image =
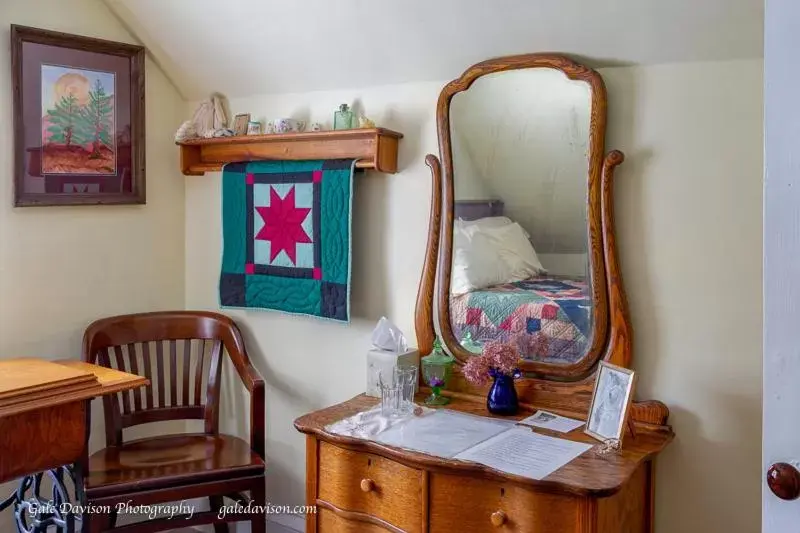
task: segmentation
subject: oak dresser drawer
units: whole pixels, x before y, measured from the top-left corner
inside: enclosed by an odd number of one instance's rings
[[[430,481],[430,533],[486,533],[490,532],[539,533],[578,533],[584,531],[585,518],[581,517],[581,498],[543,493],[517,485],[464,476],[431,473]]]
[[[414,533],[423,531],[425,472],[402,465],[396,462],[376,455],[351,451],[320,441],[319,455],[318,499],[348,513],[339,513],[343,516],[361,513],[377,518],[409,533]],[[320,525],[327,523],[336,524],[339,517],[331,517],[327,511],[325,517],[319,516]],[[320,526],[322,533],[327,530]]]
[[[328,532],[339,533],[384,533],[391,532],[392,528],[387,528],[377,524],[345,518],[328,509],[319,508],[317,515],[317,527],[319,532],[324,533]]]

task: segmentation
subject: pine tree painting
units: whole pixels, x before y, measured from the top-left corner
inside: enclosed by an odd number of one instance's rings
[[[112,175],[116,173],[116,147],[114,95],[115,83],[114,74],[60,66],[42,65],[42,107],[43,111],[42,130],[42,169],[44,174],[89,174]]]
[[[113,125],[113,104],[110,96],[106,94],[103,85],[99,79],[97,79],[93,88],[89,93],[89,103],[82,110],[82,125],[88,126],[87,135],[90,140],[92,147],[92,151],[89,157],[93,159],[97,159],[102,157],[101,152],[101,147],[113,148],[112,141],[113,135],[112,131]]]
[[[79,114],[81,109],[74,94],[71,93],[66,96],[62,96],[60,100],[56,103],[55,108],[49,111],[48,116],[50,124],[48,130],[51,134],[49,140],[52,143],[59,143],[64,145],[69,148],[73,143],[73,136],[75,132],[75,126],[79,119]],[[75,139],[76,143],[80,141]]]

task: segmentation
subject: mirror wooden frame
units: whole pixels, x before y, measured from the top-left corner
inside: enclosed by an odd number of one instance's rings
[[[614,225],[613,182],[615,168],[624,161],[624,153],[615,150],[605,154],[605,142],[607,103],[605,84],[599,73],[563,55],[548,53],[536,53],[491,59],[471,66],[458,78],[447,84],[440,93],[436,110],[440,160],[433,154],[426,155],[426,164],[431,168],[432,182],[431,211],[424,266],[417,296],[415,325],[420,354],[431,353],[436,332],[437,307],[433,302],[438,288],[438,317],[442,341],[458,362],[451,389],[453,395],[485,395],[485,387],[476,387],[464,379],[459,367],[472,355],[458,344],[450,324],[449,294],[454,218],[454,174],[450,133],[450,104],[455,95],[466,90],[481,76],[504,71],[533,68],[550,68],[560,70],[568,79],[585,81],[591,87],[591,104],[588,172],[587,219],[591,265],[591,280],[594,304],[593,331],[588,354],[579,361],[565,366],[532,361],[520,361],[520,367],[526,375],[516,385],[521,402],[565,412],[585,415],[588,411],[598,364],[600,360],[629,369],[632,362],[632,331],[617,253]],[[669,411],[660,401],[634,402],[630,416],[635,422],[657,425],[665,423]]]

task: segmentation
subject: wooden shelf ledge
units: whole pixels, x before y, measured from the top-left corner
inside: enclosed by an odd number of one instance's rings
[[[385,173],[397,172],[398,141],[404,136],[400,133],[380,128],[256,135],[202,139],[194,139],[178,143],[181,155],[181,169],[184,175],[202,175],[206,172],[221,170],[224,163],[260,160],[357,159],[356,167],[364,169],[372,169]]]

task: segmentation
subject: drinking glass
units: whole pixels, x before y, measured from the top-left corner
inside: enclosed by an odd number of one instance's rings
[[[417,367],[413,366],[407,366],[405,367],[399,367],[395,369],[395,374],[402,388],[400,402],[400,410],[402,415],[411,415],[415,409],[414,396],[416,391],[418,375]]]
[[[394,418],[401,415],[400,407],[401,403],[400,401],[402,389],[401,385],[381,383],[380,385],[381,395],[381,414],[387,418]]]
[[[383,416],[390,418],[412,415],[414,408],[414,394],[416,390],[417,374],[417,367],[394,367],[391,372],[381,373],[379,376],[379,386],[381,393],[381,412]]]

